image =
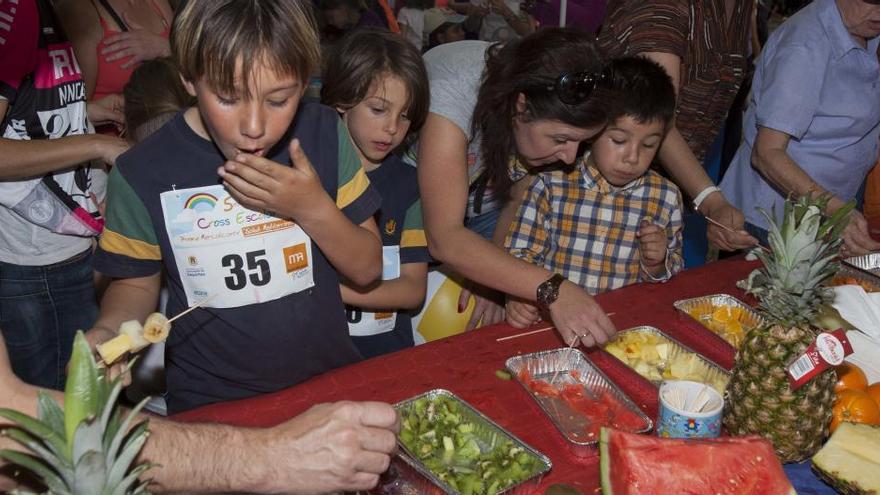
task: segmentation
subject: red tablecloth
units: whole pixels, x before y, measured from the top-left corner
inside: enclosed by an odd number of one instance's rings
[[[542,481],[541,488],[557,483],[567,483],[580,487],[584,493],[592,493],[598,485],[598,453],[576,456],[538,406],[516,382],[499,379],[494,372],[503,367],[507,358],[519,354],[560,347],[563,343],[554,330],[497,343],[496,338],[523,332],[506,325],[495,325],[332,371],[286,390],[245,400],[208,406],[176,416],[177,420],[216,422],[248,426],[271,426],[297,415],[316,403],[343,400],[380,400],[393,403],[435,388],[451,390],[520,438],[551,458],[554,468]],[[675,310],[673,304],[676,300],[725,292],[752,303],[734,284],[758,265],[740,257],[711,263],[703,267],[685,271],[664,284],[639,284],[597,296],[605,311],[615,313],[611,318],[619,330],[644,325],[655,326],[727,369],[733,365],[734,350],[721,339]],[[604,351],[590,351],[587,356],[653,418],[657,415],[657,389]]]

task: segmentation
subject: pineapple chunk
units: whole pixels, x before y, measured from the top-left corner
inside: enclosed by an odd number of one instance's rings
[[[655,348],[660,360],[664,361],[668,360],[669,354],[669,349],[670,347],[668,343],[661,343],[657,344]]]
[[[121,334],[97,346],[97,350],[104,363],[109,366],[117,360],[124,354],[132,349],[132,342],[129,336],[125,334]]]
[[[138,320],[128,320],[130,321],[123,322],[119,328],[119,334],[127,335],[131,341],[131,347],[130,352],[138,352],[151,344],[143,336],[143,328]]]
[[[158,313],[152,313],[147,318],[143,327],[143,338],[152,343],[156,343],[164,341],[170,333],[171,324],[165,315]]]
[[[880,470],[880,427],[843,422],[826,444],[813,458],[813,466],[833,482],[834,486],[845,493],[880,493],[880,478],[877,474]]]

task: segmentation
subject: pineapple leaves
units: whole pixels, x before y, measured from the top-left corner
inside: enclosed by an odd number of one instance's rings
[[[772,250],[768,253],[757,249],[753,251],[764,267],[751,273],[744,285],[747,291],[759,299],[761,308],[771,321],[789,325],[810,325],[818,306],[828,301],[831,293],[819,284],[836,273],[839,265],[836,259],[841,240],[840,236],[847,224],[854,205],[850,202],[829,217],[824,217],[822,213],[831,197],[827,195],[813,197],[809,194],[795,199],[790,198],[785,201],[781,225],[774,214],[758,209],[768,222],[768,240]]]
[[[153,465],[145,463],[131,467],[148,438],[148,421],[135,422],[138,414],[149,399],[144,400],[126,415],[116,404],[122,389],[121,375],[109,381],[98,367],[82,333],[77,332],[65,393],[63,410],[50,396],[41,394],[38,399],[38,420],[13,410],[0,409],[0,418],[5,418],[15,424],[3,433],[30,450],[33,455],[4,450],[0,452],[0,457],[31,471],[40,478],[52,494],[89,494],[102,495],[147,493],[148,483],[139,483],[138,476]]]
[[[98,391],[96,385],[99,379],[97,367],[90,348],[82,332],[78,332],[75,338],[65,390],[65,426],[66,438],[70,444],[71,454],[77,428],[85,419],[97,417],[98,412]]]
[[[59,434],[46,424],[17,411],[6,409],[0,409],[0,417],[4,418],[14,423],[20,428],[37,438],[46,442],[53,452],[66,459],[69,459],[69,450],[65,441]]]
[[[56,473],[37,458],[23,453],[7,450],[1,450],[0,456],[10,462],[28,469],[38,475],[53,495],[72,495],[70,488]]]

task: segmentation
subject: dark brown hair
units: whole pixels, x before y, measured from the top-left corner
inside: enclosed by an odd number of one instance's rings
[[[508,171],[510,158],[517,152],[513,132],[513,121],[518,115],[516,102],[520,93],[526,96],[526,110],[521,117],[530,121],[547,119],[560,121],[571,126],[582,128],[601,126],[607,124],[607,111],[601,95],[601,87],[583,102],[571,105],[562,102],[552,88],[562,74],[588,71],[600,73],[604,66],[604,59],[593,36],[578,30],[566,28],[546,28],[519,40],[491,46],[487,55],[486,66],[472,120],[472,132],[481,137],[481,159],[485,168],[484,172],[496,198],[506,200],[512,183]]]
[[[368,96],[367,94],[374,81],[386,74],[395,76],[402,80],[408,92],[407,115],[411,122],[409,133],[418,131],[426,119],[429,109],[430,93],[427,73],[421,56],[417,49],[402,36],[383,30],[365,29],[350,33],[336,45],[326,63],[321,90],[321,100],[325,105],[347,109],[354,107]]]
[[[170,38],[172,53],[182,75],[186,80],[194,82],[203,77],[214,91],[231,95],[241,91],[249,97],[251,80],[248,76],[237,80],[237,76],[252,74],[255,63],[264,63],[277,74],[296,75],[304,85],[318,66],[320,58],[319,41],[313,13],[308,2],[297,0],[189,0],[183,10],[176,16]]]
[[[195,98],[188,93],[182,83],[178,69],[170,58],[160,58],[145,61],[134,70],[123,90],[125,125],[128,133],[127,138],[135,143],[141,141],[164,124],[179,111],[195,104]]]
[[[666,71],[658,64],[646,58],[637,56],[630,56],[612,60],[610,65],[612,77],[607,85],[608,93],[607,99],[610,122],[628,115],[640,123],[647,123],[657,120],[667,127],[674,115],[676,96],[672,80]]]

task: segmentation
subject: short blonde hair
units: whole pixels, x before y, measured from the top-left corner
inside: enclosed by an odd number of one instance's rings
[[[320,62],[320,45],[315,19],[307,0],[190,0],[175,19],[170,39],[172,54],[183,78],[191,82],[204,79],[213,90],[227,94],[243,91],[245,95],[250,95],[250,78],[243,75],[251,74],[255,63],[265,63],[275,74],[294,75],[305,84]],[[237,80],[239,74],[244,76]]]

